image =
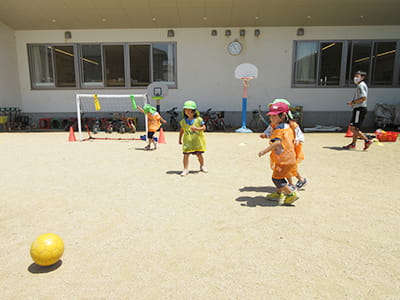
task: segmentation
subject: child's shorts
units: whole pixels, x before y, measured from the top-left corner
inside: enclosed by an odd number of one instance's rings
[[[278,189],[280,189],[284,187],[288,184],[287,180],[283,178],[284,179],[280,179],[272,178],[272,180],[275,185]]]
[[[184,155],[197,155],[202,154],[205,152],[203,151],[194,151],[192,152],[183,152]]]
[[[153,139],[155,132],[149,131],[147,132],[147,136],[149,139]]]

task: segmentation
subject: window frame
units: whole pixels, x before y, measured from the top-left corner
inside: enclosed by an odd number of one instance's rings
[[[346,64],[346,60],[343,59],[343,57],[347,57],[348,44],[348,40],[332,40],[328,39],[330,40],[318,40],[318,47],[317,64],[316,76],[317,78],[316,84],[315,82],[317,88],[338,88],[343,87],[343,86],[345,82]],[[322,52],[320,51],[322,42],[323,43],[342,43],[342,55],[340,72],[339,76],[340,76],[338,85],[319,85],[321,74],[320,75],[321,70],[321,60]]]
[[[66,44],[60,43],[31,43],[27,45],[28,61],[29,72],[30,76],[31,90],[75,90],[80,88],[80,77],[77,73],[77,53],[78,49],[77,48],[77,44],[73,43],[64,43]],[[58,46],[72,46],[74,53],[74,60],[75,82],[75,87],[57,87],[56,84],[57,81],[56,76],[56,71],[54,51],[53,47],[57,47]],[[53,80],[53,85],[47,85],[42,87],[35,84],[33,80],[33,75],[32,73],[34,64],[31,49],[32,46],[38,46],[51,47],[51,60]]]
[[[292,65],[291,88],[349,88],[354,86],[350,83],[346,83],[346,79],[349,74],[347,74],[348,52],[349,43],[352,43],[350,59],[352,61],[353,53],[353,43],[356,42],[371,41],[371,50],[370,54],[372,58],[369,67],[367,79],[367,83],[370,88],[400,88],[400,39],[360,39],[342,40],[338,39],[316,40],[310,40],[293,40]],[[340,85],[324,86],[319,85],[321,56],[320,49],[321,43],[325,43],[328,42],[343,42],[340,78]],[[373,52],[375,47],[375,43],[380,42],[396,42],[396,51],[394,61],[394,71],[391,85],[372,85],[371,83],[372,73],[374,62]],[[296,61],[297,43],[300,42],[314,42],[318,43],[317,65],[316,76],[317,79],[315,83],[311,84],[295,84],[296,66]],[[351,73],[351,67],[349,71]]]
[[[296,74],[296,70],[297,48],[297,43],[300,42],[313,42],[317,43],[320,41],[316,40],[296,40],[293,42],[292,61],[292,74],[291,79],[292,77],[291,83],[291,87],[294,88],[306,88],[317,87],[317,78],[314,84],[297,84],[295,83],[296,77],[295,79]],[[317,54],[317,63],[316,61],[317,66],[316,75],[318,75],[319,55],[319,51]]]
[[[157,42],[152,42],[151,49],[151,58],[152,64],[151,73],[152,82],[154,82],[154,78],[153,59],[153,45],[156,44],[174,44],[173,58],[174,64],[173,73],[174,71],[174,80],[175,84],[168,84],[168,83],[164,81],[160,81],[165,84],[169,87],[167,88],[176,89],[178,88],[178,84],[177,65],[178,64],[177,59],[178,51],[177,46],[177,42],[158,41],[159,42],[155,41]]]
[[[100,89],[126,89],[127,87],[127,83],[130,78],[127,77],[127,66],[126,47],[126,43],[113,42],[111,43],[100,43],[102,51],[101,50],[102,58],[102,67],[103,83],[103,87]],[[122,86],[111,86],[113,87],[106,86],[106,67],[105,69],[106,64],[105,63],[104,46],[122,46],[123,50],[124,64],[124,76],[125,84]]]
[[[76,45],[78,45],[79,53],[79,63],[78,61],[79,66],[80,80],[80,89],[101,89],[105,88],[104,83],[105,73],[104,75],[103,57],[104,57],[102,44],[100,43],[80,43]],[[91,46],[96,45],[100,46],[100,51],[102,68],[101,73],[102,74],[102,78],[101,85],[97,86],[90,86],[83,82],[84,78],[84,65],[85,64],[81,63],[80,58],[84,56],[83,55],[82,46],[86,46],[87,45]]]
[[[77,71],[78,63],[78,53],[77,44],[73,43],[64,43],[66,44],[60,43],[55,43],[50,45],[51,48],[52,46],[52,60],[53,68],[54,84],[54,88],[52,89],[58,89],[63,90],[61,89],[70,90],[79,89],[80,87],[80,77]],[[56,66],[54,52],[53,47],[57,47],[58,46],[72,46],[74,53],[74,57],[73,55],[74,60],[74,64],[75,82],[75,87],[57,87],[56,82],[57,84],[57,79]]]
[[[395,79],[395,75],[396,71],[400,67],[398,64],[399,62],[397,58],[398,58],[400,49],[399,46],[399,40],[395,39],[373,39],[372,42],[371,54],[372,58],[370,68],[368,75],[368,78],[367,83],[369,87],[374,88],[393,88],[397,87]],[[370,74],[372,74],[372,71],[374,66],[375,58],[373,55],[375,47],[375,43],[377,43],[378,42],[394,42],[396,45],[396,51],[394,59],[393,67],[394,67],[392,79],[392,84],[388,85],[372,85],[371,81],[372,77]]]
[[[135,89],[146,89],[148,85],[138,86],[131,86],[130,63],[129,45],[150,45],[150,50],[149,68],[150,74],[150,83],[154,82],[153,44],[159,44],[163,43],[168,44],[174,44],[174,49],[173,56],[174,66],[173,70],[174,74],[174,84],[167,84],[170,89],[178,89],[177,58],[177,53],[178,49],[176,41],[156,41],[152,42],[92,42],[70,43],[28,43],[27,48],[28,64],[30,80],[31,90],[80,90],[78,89],[88,90]],[[51,49],[51,58],[53,81],[52,85],[40,86],[36,85],[33,80],[33,63],[32,46],[56,47],[57,46],[73,46],[74,56],[75,80],[75,87],[56,87],[56,75],[54,51],[55,50]],[[118,45],[123,46],[124,60],[124,65],[125,85],[123,86],[110,87],[106,86],[104,46],[108,46],[109,45]],[[102,72],[102,83],[97,86],[91,86],[83,83],[84,75],[83,65],[81,61],[82,53],[82,45],[99,45],[101,50]]]
[[[127,67],[126,69],[128,70],[129,76],[128,88],[135,89],[133,88],[138,88],[147,87],[145,86],[133,86],[131,83],[132,79],[130,75],[131,75],[131,71],[130,52],[130,46],[134,46],[136,45],[140,46],[142,45],[149,46],[149,63],[150,81],[150,85],[153,81],[153,56],[152,58],[153,44],[155,42],[142,42],[144,43],[138,42],[134,42],[130,43],[127,43]]]
[[[33,78],[33,72],[34,66],[33,68],[34,63],[33,60],[32,47],[35,46],[42,46],[46,48],[51,47],[51,44],[45,43],[46,44],[37,43],[33,43],[31,44],[27,44],[28,65],[30,78],[31,90],[51,90],[56,88],[55,84],[54,71],[54,58],[53,51],[51,51],[51,61],[52,69],[53,83],[52,85],[40,86],[40,87],[35,84]]]

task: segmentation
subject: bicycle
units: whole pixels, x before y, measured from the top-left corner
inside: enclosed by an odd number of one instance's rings
[[[252,120],[250,121],[249,128],[255,132],[262,132],[266,129],[265,128],[269,126],[269,122],[264,118],[264,115],[261,109],[261,105],[259,105],[258,110],[254,110],[252,113]]]
[[[170,115],[169,120],[169,126],[171,130],[176,131],[178,128],[178,122],[177,120],[178,114],[176,110],[177,110],[177,107],[174,107],[169,110],[165,112]]]
[[[208,108],[207,111],[202,114],[202,117],[204,122],[206,126],[206,131],[211,132],[215,130],[220,130],[225,131],[226,129],[224,117],[224,111],[212,112],[212,108]]]

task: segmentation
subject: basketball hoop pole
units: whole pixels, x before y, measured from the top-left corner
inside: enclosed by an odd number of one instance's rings
[[[158,113],[162,112],[160,110],[160,100],[157,100],[156,103],[156,108]]]
[[[236,132],[243,133],[252,133],[252,130],[248,128],[247,127],[247,108],[248,90],[249,82],[250,78],[242,78],[243,83],[243,87],[242,106],[242,127],[236,130]]]

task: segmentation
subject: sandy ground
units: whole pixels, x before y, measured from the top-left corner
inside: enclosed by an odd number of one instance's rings
[[[372,146],[369,151],[340,151],[334,148],[350,141],[341,134],[307,134],[304,148],[306,159],[299,168],[311,182],[293,207],[279,206],[263,197],[272,189],[267,157],[259,159],[256,155],[266,143],[254,134],[207,134],[208,150],[205,158],[210,174],[193,173],[184,179],[178,176],[181,166],[181,149],[177,142],[177,133],[166,133],[167,143],[151,153],[140,150],[145,144],[140,141],[100,141],[77,143],[66,143],[68,133],[1,133],[0,138],[1,168],[0,237],[0,299],[400,299],[400,198],[398,190],[400,185],[400,143],[386,143],[384,147]],[[53,232],[64,238],[65,250],[61,265],[47,270],[33,265],[29,253],[30,244],[39,234]],[[198,170],[196,159],[191,158],[191,169]]]

